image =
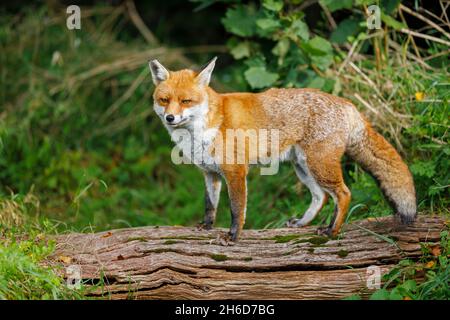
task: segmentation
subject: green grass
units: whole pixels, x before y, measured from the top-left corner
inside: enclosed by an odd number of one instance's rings
[[[43,226],[30,225],[18,228],[8,228],[4,225],[0,225],[1,229],[0,238],[0,299],[28,300],[33,299],[41,300],[44,299],[80,299],[84,296],[82,290],[70,289],[60,275],[64,270],[45,265],[46,260],[54,251],[54,241],[46,240],[46,234],[50,232],[50,223],[46,222]]]
[[[450,247],[450,241],[448,229],[441,232],[441,241],[437,245],[439,252],[432,253],[429,246],[422,245],[422,255],[419,261],[413,261],[408,259],[400,261],[397,266],[390,270],[391,271],[383,276],[383,287],[371,294],[370,299],[375,300],[402,300],[406,299],[413,300],[450,300],[450,265],[449,261]],[[354,295],[345,299],[361,299],[359,295]],[[419,283],[414,279],[421,276],[425,279]]]
[[[0,299],[75,299],[81,296],[67,288],[62,278],[56,275],[52,269],[40,266],[39,262],[46,257],[46,254],[52,252],[52,246],[44,245],[37,245],[28,241],[23,241],[19,243],[9,243],[8,245],[0,244]]]

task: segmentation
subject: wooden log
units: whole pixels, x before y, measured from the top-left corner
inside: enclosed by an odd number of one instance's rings
[[[91,295],[114,299],[134,298],[139,299],[339,299],[353,294],[368,295],[374,290],[367,289],[368,266],[378,266],[382,274],[386,273],[402,258],[418,258],[421,254],[420,242],[432,244],[439,242],[439,234],[449,223],[442,217],[420,215],[412,226],[400,227],[389,217],[364,220],[346,226],[338,239],[331,239],[316,235],[316,227],[290,228],[258,230],[244,230],[239,242],[232,246],[223,246],[217,239],[227,229],[214,229],[210,231],[201,231],[191,227],[145,227],[114,230],[90,234],[74,234],[60,235],[56,239],[58,245],[50,263],[79,266],[82,279],[104,284],[91,291]]]

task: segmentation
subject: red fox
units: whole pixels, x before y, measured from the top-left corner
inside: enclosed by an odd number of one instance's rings
[[[385,195],[403,224],[411,224],[416,216],[416,196],[412,175],[398,153],[382,136],[378,134],[350,101],[313,89],[303,88],[281,89],[273,88],[260,93],[232,93],[218,94],[209,85],[216,57],[198,72],[191,70],[169,71],[155,59],[149,62],[152,78],[156,87],[153,95],[155,111],[175,141],[188,157],[193,157],[205,150],[208,159],[202,158],[196,164],[203,171],[206,186],[204,228],[209,229],[214,225],[222,178],[226,181],[230,203],[232,224],[226,241],[237,242],[245,222],[247,199],[247,175],[252,156],[247,150],[253,142],[244,143],[244,151],[233,149],[234,153],[244,152],[244,159],[242,163],[219,161],[215,153],[220,142],[218,136],[225,137],[226,130],[254,130],[258,133],[263,129],[278,130],[279,154],[269,156],[278,161],[290,160],[300,181],[309,188],[313,200],[301,219],[293,218],[287,224],[291,227],[306,226],[314,219],[331,196],[335,204],[334,216],[330,225],[325,228],[319,228],[319,233],[334,237],[338,234],[348,212],[351,196],[349,188],[345,185],[340,161],[344,153],[350,156],[375,177]],[[177,129],[187,130],[200,147],[195,150],[174,138]]]

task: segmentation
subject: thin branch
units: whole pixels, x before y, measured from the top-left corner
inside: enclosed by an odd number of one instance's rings
[[[320,5],[325,14],[330,25],[333,31],[334,30],[337,28],[337,25],[331,13],[327,7],[320,2],[319,3]]]
[[[431,60],[440,56],[450,54],[450,48],[449,50],[443,51],[429,56],[422,59],[425,61]]]
[[[132,21],[136,27],[149,44],[156,45],[160,42],[158,40],[145,24],[136,9],[136,7],[133,0],[127,0],[125,3],[127,7],[129,15]]]
[[[138,88],[148,75],[148,72],[146,67],[140,74],[132,83],[128,89],[126,91],[119,99],[115,100],[113,104],[109,107],[101,117],[99,121],[100,122],[102,123],[112,114],[125,102],[131,97],[136,90]]]
[[[442,16],[444,16],[447,22],[447,24],[450,24],[450,22],[446,12],[447,8],[450,6],[450,3],[446,3],[445,8],[443,2],[440,0],[439,1],[439,3],[441,7],[442,11]]]
[[[400,4],[399,8],[404,11],[427,23],[428,24],[433,27],[437,30],[444,34],[446,37],[450,39],[450,34],[445,31],[445,30],[435,23],[422,15],[418,13],[413,11],[409,8],[405,6],[402,4]]]
[[[357,40],[355,40],[352,45],[352,46],[349,51],[345,59],[339,68],[338,73],[338,75],[341,74],[342,71],[346,66],[351,59],[356,48],[359,43],[359,41]]]
[[[399,30],[399,31],[406,34],[421,38],[425,39],[439,43],[444,44],[450,47],[450,42],[448,41],[443,40],[439,38],[424,34],[413,31],[403,28]]]

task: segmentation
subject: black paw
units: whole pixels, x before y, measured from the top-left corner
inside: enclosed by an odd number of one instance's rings
[[[202,222],[196,225],[196,229],[200,231],[203,230],[211,230],[213,228],[213,224],[212,223],[208,223]]]
[[[319,227],[317,230],[317,234],[321,236],[333,237],[332,236],[332,228],[330,227]]]

